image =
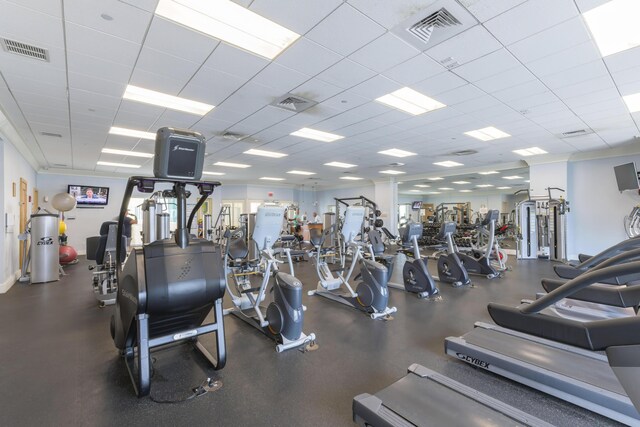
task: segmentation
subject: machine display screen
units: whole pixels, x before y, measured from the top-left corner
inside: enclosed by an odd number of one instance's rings
[[[636,170],[635,163],[631,162],[623,165],[615,166],[614,169],[618,188],[620,192],[627,190],[637,190],[640,188],[637,171]]]
[[[109,187],[73,185],[68,185],[68,193],[72,195],[76,200],[78,206],[106,206],[108,203],[109,191]]]

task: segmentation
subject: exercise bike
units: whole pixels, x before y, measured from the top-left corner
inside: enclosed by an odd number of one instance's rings
[[[315,249],[314,259],[319,280],[316,290],[307,292],[309,296],[319,295],[367,313],[371,319],[390,319],[390,315],[397,311],[396,307],[388,307],[389,292],[387,287],[388,275],[388,268],[374,260],[364,259],[362,249],[363,243],[355,241],[364,220],[365,208],[361,206],[349,206],[346,210],[344,220],[340,234],[341,238],[341,269],[335,277],[324,259],[322,245],[326,234],[316,229],[312,230],[311,241]],[[360,280],[354,292],[349,281],[357,265],[360,269]],[[351,263],[347,271],[346,264],[347,250],[351,251]]]
[[[484,253],[476,249],[471,249],[471,255],[462,253],[456,248],[456,252],[463,266],[467,272],[472,274],[483,275],[490,279],[501,277],[501,275],[493,266],[490,260],[491,254],[494,249],[495,233],[495,225],[499,215],[499,210],[489,210],[480,224],[480,235],[482,235],[482,230],[486,231],[487,241]]]
[[[419,223],[410,222],[403,225],[399,230],[399,235],[402,248],[396,256],[394,263],[394,268],[402,268],[402,283],[397,283],[391,280],[387,283],[389,287],[400,289],[416,294],[418,298],[425,299],[432,301],[438,301],[442,300],[433,278],[427,268],[427,259],[421,256],[417,239],[422,236],[423,225]],[[407,255],[411,256],[413,260],[407,260]]]
[[[467,285],[471,285],[471,281],[465,267],[459,257],[453,239],[453,235],[456,230],[456,226],[455,222],[443,222],[441,228],[435,239],[445,241],[446,245],[445,251],[437,257],[438,281],[451,284],[455,287]]]
[[[231,235],[228,240],[225,262],[227,269],[227,276],[231,276],[235,285],[235,290],[228,288],[234,307],[224,311],[224,314],[232,314],[255,327],[277,343],[276,348],[277,352],[308,345],[308,350],[315,347],[315,334],[304,335],[303,330],[304,312],[306,308],[302,303],[302,284],[293,274],[293,265],[289,248],[280,249],[286,256],[291,274],[278,271],[278,264],[285,262],[276,259],[273,244],[278,240],[285,210],[283,206],[258,206],[255,218],[255,224],[251,239],[261,254],[258,262],[242,261],[249,254],[243,237],[233,239]],[[263,276],[259,287],[252,287],[249,277],[253,275]],[[268,287],[273,294],[273,301],[266,307],[261,306],[265,299]]]

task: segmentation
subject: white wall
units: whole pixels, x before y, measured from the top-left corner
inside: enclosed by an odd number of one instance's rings
[[[3,195],[4,212],[8,215],[13,218],[13,226],[8,228],[8,233],[3,229],[4,238],[2,256],[2,275],[0,279],[0,292],[6,291],[12,285],[17,273],[19,270],[19,242],[17,238],[21,230],[19,230],[19,219],[20,207],[19,203],[20,185],[20,178],[24,178],[27,182],[27,195],[32,196],[34,188],[37,188],[36,172],[17,150],[10,142],[2,142],[3,148]],[[32,202],[27,202],[27,216],[31,214],[32,208]],[[13,194],[13,186],[14,182],[16,187],[16,194],[14,198]]]
[[[617,188],[613,167],[622,164],[634,161],[640,167],[640,155],[590,160],[569,163],[568,174],[568,187],[571,211],[568,220],[568,255],[570,259],[576,259],[578,253],[588,253],[595,254],[618,242],[627,238],[623,225],[623,219],[630,211],[634,205],[640,203],[640,197],[637,192],[627,191],[621,194]]]

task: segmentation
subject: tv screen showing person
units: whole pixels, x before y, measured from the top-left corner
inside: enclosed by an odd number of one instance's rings
[[[109,189],[105,187],[85,186],[76,186],[70,185],[68,192],[75,198],[78,205],[107,205],[108,201],[108,195]]]

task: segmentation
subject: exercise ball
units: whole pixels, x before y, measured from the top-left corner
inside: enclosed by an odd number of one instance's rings
[[[64,246],[60,246],[59,251],[59,260],[60,264],[68,264],[74,262],[77,258],[77,251],[71,246],[66,245]]]
[[[59,193],[52,197],[51,204],[53,208],[57,210],[62,212],[66,212],[71,210],[76,207],[76,199],[68,193]]]
[[[59,223],[59,235],[62,235],[66,233],[67,227],[65,222],[61,220]]]

